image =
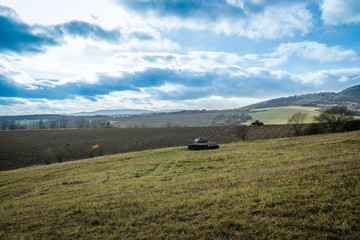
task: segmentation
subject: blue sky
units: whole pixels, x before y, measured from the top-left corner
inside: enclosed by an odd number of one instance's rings
[[[356,0],[203,0],[103,0],[52,1],[42,0],[0,0],[0,115],[14,115],[52,113],[68,113],[125,108],[154,110],[177,109],[222,109],[235,108],[277,97],[325,91],[339,91],[360,83],[360,1]]]

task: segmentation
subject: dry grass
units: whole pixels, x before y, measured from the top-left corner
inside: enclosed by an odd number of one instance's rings
[[[0,238],[5,239],[166,239],[267,239],[271,238],[292,239],[357,239],[360,235],[360,131],[348,133],[236,143],[221,146],[220,150],[194,152],[182,147],[106,156],[84,160],[44,166],[39,166],[0,172],[0,207],[2,215],[0,219]]]

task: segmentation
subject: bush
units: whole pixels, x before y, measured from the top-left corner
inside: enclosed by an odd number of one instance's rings
[[[245,141],[247,137],[248,133],[248,126],[240,126],[238,131],[239,135],[239,136],[243,142],[244,141]]]
[[[36,156],[37,162],[41,164],[50,164],[58,162],[63,162],[66,157],[66,151],[63,146],[58,146],[54,148],[50,147],[48,147],[40,151]]]
[[[66,156],[66,152],[65,148],[61,146],[57,146],[56,148],[55,146],[54,152],[54,156],[56,160],[56,162],[60,162],[59,163],[63,161]]]
[[[353,131],[360,130],[360,120],[351,120],[353,121],[348,121],[344,123],[342,127],[342,131]]]
[[[103,149],[102,145],[96,144],[92,146],[91,146],[88,153],[89,157],[91,157],[102,156],[103,154]]]
[[[50,147],[48,147],[39,152],[39,155],[37,157],[38,162],[41,164],[50,164],[55,162],[54,154],[52,148]]]
[[[326,132],[326,130],[321,124],[313,123],[309,125],[305,130],[305,135],[311,135],[322,134]]]

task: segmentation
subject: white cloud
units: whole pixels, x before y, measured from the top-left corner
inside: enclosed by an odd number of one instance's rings
[[[92,110],[122,108],[160,109],[179,108],[234,108],[272,97],[316,91],[347,87],[359,82],[360,70],[354,67],[359,59],[358,53],[343,44],[354,43],[355,38],[336,45],[328,45],[321,31],[311,37],[320,36],[324,42],[296,40],[296,36],[308,34],[319,23],[313,19],[314,3],[319,3],[322,11],[322,20],[329,25],[360,22],[360,1],[306,0],[229,0],[195,1],[179,0],[175,1],[143,0],[76,0],[51,1],[45,0],[2,0],[2,15],[16,19],[18,24],[8,26],[22,26],[29,29],[34,36],[57,33],[58,39],[50,38],[57,43],[45,45],[35,51],[23,51],[1,52],[0,57],[0,75],[5,97],[0,97],[1,108],[0,113],[14,113],[75,112]],[[262,39],[278,39],[294,37],[293,42],[283,43]],[[331,29],[337,34],[348,30],[337,26]],[[77,23],[80,27],[79,32],[71,32],[71,27]],[[113,33],[116,39],[106,41],[106,36]],[[81,28],[85,28],[85,33],[81,33]],[[105,38],[101,38],[101,33],[105,33]],[[274,49],[274,45],[279,43],[278,47]]]
[[[23,21],[30,24],[51,25],[61,24],[73,20],[77,20],[100,24],[102,26],[106,28],[113,28],[122,24],[125,26],[132,26],[139,24],[137,16],[131,16],[123,9],[111,1],[101,1],[101,3],[97,0],[78,0],[74,1],[70,0],[55,1],[41,0],[33,0],[29,1],[19,0],[2,0],[2,4],[14,9],[21,17]]]
[[[208,51],[190,51],[189,53],[185,54],[166,52],[122,52],[112,57],[109,61],[114,65],[121,66],[121,70],[127,72],[142,71],[148,68],[155,68],[175,70],[188,70],[194,72],[205,72],[215,68],[222,68],[236,66],[238,63],[246,61],[247,57],[252,58],[250,55],[244,58],[232,53]]]
[[[306,9],[304,5],[296,5],[282,8],[279,6],[269,7],[265,8],[263,12],[248,12],[241,16],[220,16],[217,18],[212,20],[199,18],[182,19],[175,16],[165,16],[161,18],[157,16],[151,15],[149,18],[149,22],[152,26],[163,30],[167,30],[177,28],[188,28],[194,30],[201,30],[210,29],[219,34],[234,35],[243,36],[252,39],[278,39],[284,37],[292,37],[296,34],[306,35],[313,26],[312,15],[309,10]]]
[[[349,81],[349,77],[347,76],[343,76],[345,75],[341,76],[338,80],[340,82],[348,82]]]
[[[298,79],[301,83],[306,84],[312,84],[315,86],[321,86],[327,89],[335,89],[339,86],[341,86],[345,83],[349,83],[354,85],[359,83],[360,79],[360,68],[352,68],[348,69],[341,69],[323,70],[315,72],[293,75],[294,79]]]
[[[155,49],[159,50],[161,45],[167,49],[173,48],[179,48],[179,45],[161,37],[160,33],[153,27],[149,25],[143,17],[130,13],[120,6],[116,4],[111,0],[102,1],[94,0],[78,0],[74,1],[70,0],[55,1],[39,0],[26,1],[22,0],[2,0],[1,4],[10,8],[14,11],[8,13],[14,18],[19,19],[25,23],[34,27],[38,27],[38,31],[44,28],[49,28],[73,21],[78,21],[99,26],[104,29],[118,30],[124,42],[122,42],[122,48],[133,49],[138,49],[142,48],[144,50]],[[142,41],[136,41],[136,37],[130,38],[136,31],[154,37],[157,41],[161,40],[161,44],[154,45],[154,42]],[[128,44],[124,44],[125,40]]]
[[[184,109],[205,109],[209,110],[228,109],[232,109],[241,107],[245,106],[259,102],[269,100],[266,98],[254,98],[238,97],[210,96],[212,97],[201,98],[194,100],[190,100],[180,102],[187,107]]]
[[[323,0],[320,5],[322,12],[321,18],[325,24],[332,25],[346,24],[353,23],[360,23],[360,0]]]
[[[308,2],[300,1],[285,1],[281,0],[275,1],[241,0],[215,1],[201,1],[194,3],[186,1],[178,1],[169,3],[162,1],[154,1],[129,0],[123,1],[117,0],[118,4],[125,7],[139,16],[144,16],[144,19],[154,27],[163,30],[186,28],[194,30],[211,30],[217,33],[223,33],[227,35],[235,35],[247,37],[251,39],[278,39],[284,37],[292,37],[296,34],[306,35],[313,26],[312,13],[306,8]]]
[[[357,59],[357,54],[351,50],[345,50],[337,46],[331,47],[315,42],[302,42],[281,44],[274,52],[267,54],[247,54],[242,56],[232,53],[209,51],[192,51],[186,54],[182,54],[170,52],[143,52],[121,51],[121,46],[115,47],[104,42],[100,44],[92,40],[76,39],[69,42],[65,45],[51,48],[44,54],[32,56],[19,56],[0,59],[0,63],[3,67],[0,71],[4,76],[11,73],[11,78],[17,82],[31,87],[36,86],[62,85],[71,82],[84,82],[93,84],[99,82],[99,75],[103,75],[120,78],[125,74],[141,73],[150,69],[157,69],[167,71],[184,71],[184,73],[215,74],[221,79],[235,78],[240,79],[260,78],[265,79],[291,79],[290,73],[284,75],[282,71],[267,70],[267,67],[276,66],[287,61],[289,57],[294,56],[309,60],[315,60],[323,63]],[[302,82],[310,82],[305,80],[315,76],[310,74],[308,78],[304,76]],[[237,82],[230,82],[236,86]],[[315,83],[320,80],[316,77]],[[265,69],[261,64],[264,63]]]
[[[200,98],[193,100],[182,100],[174,101],[154,99],[152,96],[145,93],[140,93],[128,91],[126,92],[114,92],[108,95],[98,96],[98,101],[95,102],[82,97],[77,97],[73,99],[57,100],[12,98],[10,100],[15,100],[19,103],[9,106],[2,106],[0,112],[0,116],[24,114],[24,115],[37,113],[38,114],[70,114],[85,111],[108,110],[126,108],[135,109],[154,110],[179,109],[223,109],[236,108],[262,101],[269,100],[265,98],[253,98],[233,97],[213,96],[205,98]]]
[[[265,66],[276,66],[286,61],[289,57],[294,56],[300,57],[307,60],[315,60],[321,63],[330,62],[352,61],[358,59],[357,53],[352,50],[348,50],[344,49],[339,46],[328,47],[326,44],[310,41],[301,41],[303,42],[288,43],[284,43],[279,46],[273,53],[268,54],[264,54],[264,59],[261,60],[265,62]]]
[[[126,108],[135,109],[155,110],[174,109],[187,109],[191,108],[191,103],[187,103],[180,101],[179,102],[173,101],[155,99],[150,94],[142,92],[126,91],[119,92],[113,92],[109,94],[96,96],[96,101],[93,101],[80,96],[70,99],[59,100],[37,99],[9,98],[5,100],[12,100],[18,103],[1,107],[0,112],[0,116],[11,115],[17,115],[20,113],[23,115],[38,113],[36,114],[45,114],[49,113],[54,114],[70,114],[85,111],[107,110]]]
[[[245,18],[224,18],[214,25],[216,32],[228,34],[226,35],[235,34],[247,37],[251,39],[259,39],[263,38],[268,39],[277,39],[285,36],[292,37],[297,33],[303,35],[307,34],[312,27],[312,15],[303,5],[296,5],[294,6],[286,7],[282,8],[278,6],[270,7],[265,8],[264,12],[256,13],[251,13]]]
[[[325,70],[300,74],[294,74],[284,71],[271,71],[261,68],[250,68],[246,69],[238,67],[239,68],[231,68],[215,69],[212,73],[206,72],[206,81],[200,84],[189,75],[190,79],[184,77],[185,81],[180,81],[173,83],[171,77],[163,84],[157,87],[151,86],[146,86],[137,91],[115,91],[102,95],[95,95],[90,99],[80,96],[68,99],[56,99],[52,100],[48,99],[0,98],[0,100],[15,101],[10,105],[3,105],[0,110],[0,115],[43,113],[71,113],[91,110],[129,108],[155,110],[168,109],[226,109],[239,107],[266,100],[270,98],[288,95],[324,91],[336,91],[352,85],[358,84],[360,80],[360,68],[329,70]],[[200,76],[196,74],[193,76]]]
[[[34,55],[15,55],[9,56],[1,55],[0,62],[0,73],[7,75],[11,74],[12,79],[21,84],[30,86],[34,84],[39,84],[41,80],[56,80],[53,84],[59,85],[68,83],[81,81],[91,83],[95,83],[98,79],[97,74],[104,73],[114,75],[122,71],[132,71],[137,70],[137,67],[144,68],[136,62],[139,58],[133,59],[130,65],[128,60],[124,59],[132,55],[131,51],[139,49],[153,51],[173,50],[179,48],[178,44],[172,42],[166,39],[159,38],[148,41],[141,41],[134,39],[115,45],[104,42],[98,42],[91,39],[75,38],[67,38],[65,44],[59,46],[48,48],[46,53]],[[114,57],[118,55],[125,57],[120,61],[116,61]],[[135,51],[134,56],[138,55]]]

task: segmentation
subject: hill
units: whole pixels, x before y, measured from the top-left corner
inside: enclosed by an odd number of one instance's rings
[[[69,114],[69,116],[98,116],[96,115],[105,116],[121,116],[140,115],[147,115],[163,113],[172,112],[177,112],[182,110],[172,109],[174,110],[164,110],[154,111],[150,110],[134,109],[114,109],[112,110],[101,110],[90,112],[81,112],[77,113]]]
[[[320,107],[324,105],[343,105],[347,106],[351,108],[354,107],[358,109],[360,106],[360,84],[355,86],[351,87],[339,92],[339,93],[330,92],[312,93],[313,94],[297,95],[288,97],[284,97],[273,99],[267,101],[254,104],[241,108],[242,109],[255,109],[275,107],[292,106],[307,106]]]
[[[360,234],[359,224],[360,220],[360,170],[359,157],[360,131],[355,132],[247,142],[222,145],[220,149],[212,151],[187,151],[185,147],[172,148],[100,157],[79,161],[0,172],[0,207],[2,214],[0,221],[0,239],[7,239],[270,239],[356,239]]]
[[[356,86],[351,87],[344,90],[339,93],[340,96],[346,96],[351,98],[356,99],[359,101],[360,97],[360,85],[356,85]]]
[[[90,112],[80,112],[72,114],[70,115],[75,116],[88,116],[105,115],[128,115],[143,114],[147,114],[153,112],[151,111],[146,110],[130,109],[115,109],[111,110],[101,110]]]

